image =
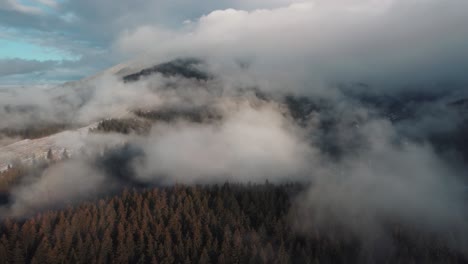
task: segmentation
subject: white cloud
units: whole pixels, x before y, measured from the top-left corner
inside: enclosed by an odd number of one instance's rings
[[[276,180],[296,179],[305,176],[305,172],[311,162],[309,159],[313,152],[302,140],[300,135],[293,124],[286,119],[275,105],[262,105],[254,107],[248,102],[244,101],[239,104],[232,105],[226,109],[226,117],[221,124],[208,125],[204,124],[199,125],[181,122],[176,124],[161,124],[154,127],[149,138],[145,139],[141,143],[145,153],[144,161],[135,163],[135,167],[142,180],[171,183],[176,182],[191,183],[237,181],[244,182],[262,182],[267,179]],[[234,102],[225,102],[229,105]]]
[[[418,0],[403,1],[399,0],[377,1],[361,1],[342,2],[334,1],[307,1],[273,9],[260,9],[249,11],[230,9],[214,11],[177,30],[171,30],[156,26],[146,25],[133,30],[125,31],[116,42],[115,47],[123,53],[132,55],[151,54],[157,58],[172,56],[189,55],[228,60],[234,60],[238,58],[253,58],[253,66],[261,78],[262,71],[274,72],[282,80],[293,74],[295,80],[322,82],[348,82],[359,81],[407,84],[445,80],[467,81],[467,77],[462,71],[468,64],[468,28],[462,25],[468,24],[468,19],[464,12],[468,7],[468,2],[456,0],[441,1],[435,0],[422,1]],[[283,86],[288,84],[281,82]]]
[[[44,171],[40,178],[34,179],[26,179],[30,182],[24,183],[12,190],[12,198],[14,201],[13,205],[9,212],[11,217],[21,217],[41,208],[50,208],[56,206],[78,201],[95,195],[101,192],[105,185],[105,176],[89,164],[85,162],[76,160],[71,160],[52,166]]]
[[[32,14],[35,15],[42,14],[42,10],[40,8],[33,6],[25,5],[20,2],[21,1],[15,0],[5,0],[6,4],[8,8],[22,13]]]
[[[38,2],[42,4],[52,8],[56,8],[58,5],[58,3],[54,0],[35,0]]]

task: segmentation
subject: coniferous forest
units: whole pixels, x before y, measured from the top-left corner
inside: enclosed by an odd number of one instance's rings
[[[227,184],[221,185],[199,186],[176,186],[144,189],[125,189],[113,196],[58,210],[45,211],[27,219],[4,219],[0,227],[0,259],[2,263],[466,263],[467,259],[436,241],[419,234],[407,233],[398,225],[388,227],[393,241],[388,250],[379,253],[352,236],[332,236],[318,229],[300,233],[290,222],[295,213],[291,200],[304,187],[298,184]]]

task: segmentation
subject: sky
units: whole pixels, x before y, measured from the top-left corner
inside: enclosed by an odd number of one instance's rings
[[[80,79],[95,74],[112,66],[155,51],[169,53],[175,50],[167,47],[200,46],[199,53],[215,51],[221,44],[220,54],[234,50],[229,45],[250,49],[250,53],[239,55],[253,57],[260,53],[269,57],[267,51],[277,52],[279,46],[285,52],[302,51],[294,60],[299,61],[305,51],[317,63],[308,66],[322,76],[331,73],[355,78],[354,71],[370,72],[377,78],[387,79],[389,72],[404,78],[425,79],[429,73],[449,79],[465,78],[462,65],[468,65],[468,32],[466,10],[468,1],[464,0],[240,0],[99,0],[0,0],[0,85],[54,83]],[[284,41],[288,37],[292,41]]]
[[[130,54],[122,53],[114,48],[121,34],[135,30],[143,25],[157,25],[172,29],[177,29],[184,25],[184,21],[195,19],[217,9],[236,8],[248,10],[259,8],[271,8],[289,4],[295,0],[257,0],[253,1],[239,0],[224,0],[220,1],[208,0],[203,1],[183,0],[137,0],[133,1],[119,0],[104,0],[100,1],[84,0],[0,0],[0,85],[12,84],[60,82],[79,79],[88,76],[131,58]]]

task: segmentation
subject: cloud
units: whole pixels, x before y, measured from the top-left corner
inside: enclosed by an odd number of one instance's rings
[[[5,76],[21,74],[25,74],[41,72],[47,71],[56,67],[60,64],[56,61],[40,61],[34,60],[12,59],[0,59],[0,78]]]
[[[308,233],[318,232],[336,239],[351,237],[357,238],[363,249],[385,257],[393,254],[390,249],[399,242],[391,235],[393,228],[397,226],[413,233],[432,234],[443,244],[466,256],[467,252],[463,245],[467,242],[468,227],[465,222],[466,216],[466,203],[464,181],[460,178],[463,172],[446,163],[433,149],[429,144],[423,144],[401,139],[390,122],[380,119],[370,119],[359,127],[358,132],[366,141],[339,161],[325,159],[312,169],[315,173],[310,188],[296,198],[291,220],[296,231]],[[352,134],[352,138],[357,138]]]
[[[310,165],[310,157],[314,151],[303,143],[300,134],[295,125],[285,118],[278,107],[273,104],[268,104],[243,101],[225,109],[223,122],[210,125],[181,122],[173,124],[162,124],[154,126],[148,139],[143,139],[140,143],[145,155],[143,159],[133,165],[141,180],[149,182],[182,183],[210,183],[215,182],[222,183],[228,180],[236,182],[263,182],[268,179],[275,181],[300,178],[305,176],[305,171]]]
[[[58,6],[58,3],[54,0],[36,0],[40,3],[49,7],[50,7],[54,8]]]
[[[9,9],[17,12],[29,14],[34,15],[38,15],[42,13],[42,11],[40,8],[33,6],[23,4],[19,1],[15,0],[3,0],[1,1],[0,2],[0,8]]]
[[[420,143],[402,136],[395,125],[368,109],[341,95],[329,100],[332,109],[325,108],[306,116],[306,126],[298,125],[290,115],[289,108],[281,101],[259,99],[252,92],[221,92],[209,88],[234,89],[231,83],[224,83],[222,78],[200,84],[193,80],[157,76],[135,83],[126,83],[105,75],[69,88],[46,89],[42,99],[38,96],[32,96],[48,111],[68,112],[65,108],[48,109],[47,96],[59,92],[69,95],[79,107],[74,112],[73,120],[82,122],[106,117],[132,108],[145,106],[155,109],[170,107],[177,109],[200,105],[214,107],[223,117],[215,122],[198,123],[181,120],[155,123],[149,136],[134,136],[98,135],[78,144],[91,153],[86,159],[81,158],[56,165],[33,181],[22,183],[14,192],[12,210],[18,216],[39,209],[52,207],[100,194],[119,182],[114,175],[116,164],[99,162],[107,146],[119,146],[123,141],[140,154],[132,155],[128,149],[123,149],[122,160],[118,159],[118,167],[124,164],[126,180],[143,184],[202,183],[238,182],[289,181],[303,181],[311,184],[295,202],[301,215],[293,220],[300,226],[299,230],[307,232],[311,230],[338,226],[366,242],[373,241],[385,232],[386,224],[392,221],[430,232],[435,232],[445,239],[444,231],[457,234],[455,239],[462,239],[466,231],[462,182],[456,178],[463,174],[439,157],[429,143]],[[328,135],[330,141],[347,151],[338,159],[331,157],[322,147],[322,135]],[[43,196],[46,188],[62,188],[53,195]],[[321,124],[333,120],[336,124],[327,129]],[[77,139],[67,137],[63,140],[72,145]],[[82,92],[89,96],[84,102],[78,99]],[[275,98],[275,93],[267,92],[267,98]],[[425,115],[422,111],[416,120],[424,119]],[[171,82],[171,90],[167,86],[167,80]]]
[[[328,224],[320,221],[321,216],[330,222],[330,216],[335,214],[341,217],[332,217],[342,225],[349,225],[353,228],[363,231],[373,225],[395,220],[416,225],[419,224],[422,229],[425,224],[432,225],[428,228],[449,226],[452,221],[458,221],[462,219],[464,208],[464,202],[462,197],[463,185],[458,179],[459,173],[439,158],[430,145],[417,143],[404,140],[398,144],[399,136],[389,121],[378,119],[366,121],[357,131],[365,140],[360,149],[339,162],[322,163],[325,167],[324,174],[316,177],[308,194],[308,200],[316,210],[314,217],[319,222],[311,221],[315,224]],[[367,226],[361,222],[355,224],[346,220],[359,215],[363,222],[370,221]]]
[[[22,217],[27,214],[31,213],[31,209],[36,210],[43,208],[48,208],[79,201],[86,198],[92,197],[103,191],[105,182],[105,176],[95,168],[86,162],[77,160],[71,160],[53,166],[44,171],[40,177],[36,178],[27,178],[28,183],[24,183],[13,189],[11,194],[12,206],[9,210],[12,217]]]
[[[250,11],[231,9],[213,11],[179,30],[172,30],[159,26],[146,25],[123,33],[116,44],[117,49],[125,53],[148,56],[152,54],[156,57],[173,56],[180,54],[200,55],[219,60],[233,60],[239,58],[249,58],[253,61],[251,69],[257,71],[255,76],[261,79],[263,74],[270,76],[278,76],[277,81],[283,86],[287,85],[283,80],[300,80],[306,83],[349,83],[361,81],[382,86],[405,86],[419,84],[425,84],[448,80],[466,82],[466,76],[461,69],[468,65],[466,47],[468,43],[467,30],[464,26],[468,21],[461,10],[467,9],[467,3],[459,0],[439,1],[353,1],[349,4],[341,2],[307,1],[273,9],[261,9]]]

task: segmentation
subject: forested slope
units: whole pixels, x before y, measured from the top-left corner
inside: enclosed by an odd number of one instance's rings
[[[0,258],[3,263],[366,263],[465,263],[466,259],[423,234],[414,233],[408,234],[398,225],[388,227],[393,240],[392,250],[381,253],[365,247],[359,240],[350,235],[332,236],[318,229],[299,233],[289,221],[295,213],[290,203],[303,186],[296,184],[289,184],[277,186],[267,183],[262,185],[241,185],[231,184],[189,187],[178,185],[171,187],[136,190],[126,190],[114,196],[62,210],[43,212],[28,220],[5,219],[0,226]]]

